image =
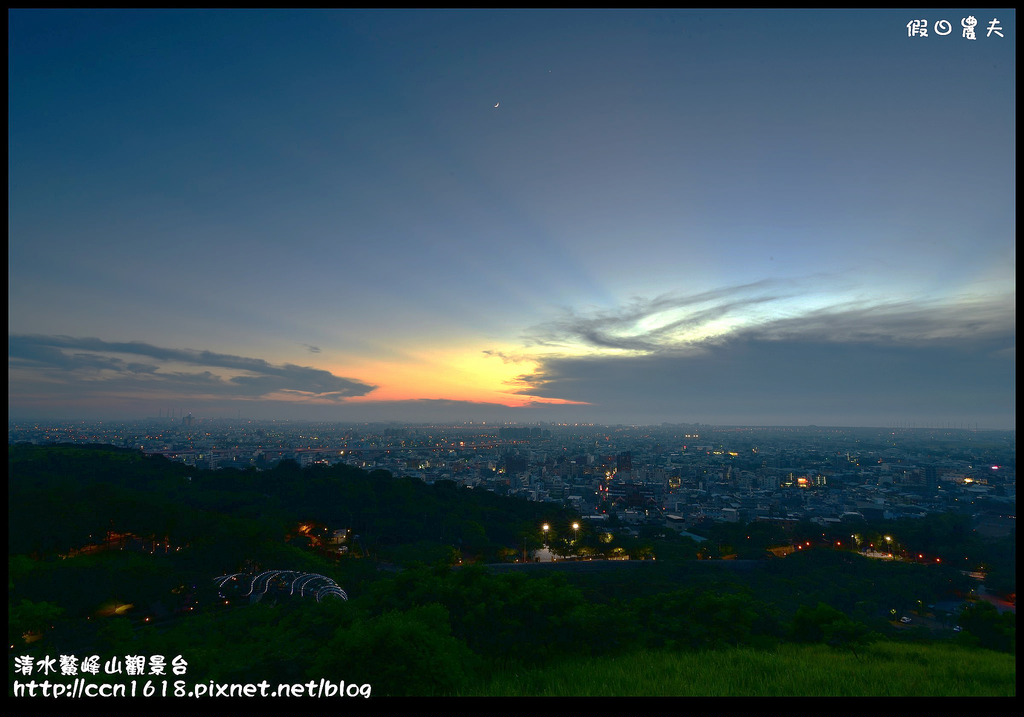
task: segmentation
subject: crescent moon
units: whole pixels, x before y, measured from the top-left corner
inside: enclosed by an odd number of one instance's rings
[[[494,108],[498,108],[500,103],[501,102],[494,104]]]

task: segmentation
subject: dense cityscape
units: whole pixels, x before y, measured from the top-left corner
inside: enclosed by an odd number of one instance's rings
[[[264,470],[285,459],[304,466],[341,463],[418,478],[429,484],[442,479],[503,495],[559,503],[596,522],[616,518],[628,524],[666,524],[681,530],[709,521],[808,520],[824,525],[852,517],[870,520],[906,518],[947,511],[970,513],[981,531],[996,538],[1010,534],[1015,522],[1015,433],[954,428],[721,427],[701,425],[621,426],[547,424],[527,425],[462,424],[452,425],[347,424],[206,419],[186,415],[131,422],[9,422],[9,443],[101,443],[134,449],[205,469]]]
[[[11,649],[22,667],[11,675],[15,697],[34,697],[26,666],[54,654],[106,656],[144,653],[184,656],[196,685],[269,682],[281,696],[301,679],[346,679],[368,695],[555,695],[560,677],[577,668],[620,682],[571,686],[571,694],[649,695],[661,689],[650,677],[630,674],[635,660],[666,661],[672,695],[892,695],[925,694],[1014,695],[1015,613],[1015,433],[964,428],[555,424],[356,424],[214,419],[186,415],[129,422],[9,420]],[[765,668],[743,666],[744,649],[782,674],[771,686],[742,684],[742,676]],[[877,677],[892,660],[917,662],[890,685]],[[708,656],[733,661],[694,683],[691,677]],[[111,686],[113,696],[128,697],[128,681]],[[511,665],[536,677],[520,685]],[[558,638],[538,646],[537,633]],[[281,654],[266,645],[292,645]]]

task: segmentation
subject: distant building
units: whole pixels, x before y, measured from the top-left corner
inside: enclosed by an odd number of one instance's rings
[[[632,471],[632,454],[629,450],[618,454],[616,458],[616,473],[628,473]]]

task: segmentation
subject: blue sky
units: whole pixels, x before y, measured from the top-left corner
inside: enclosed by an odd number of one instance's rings
[[[190,409],[196,415],[354,420],[548,420],[865,425],[968,423],[999,429],[1015,426],[1015,12],[975,10],[833,11],[409,11],[14,10],[9,12],[9,412],[26,417],[129,418]],[[908,21],[949,19],[951,35],[908,38]],[[977,16],[976,41],[962,38],[961,17]],[[993,18],[1004,36],[986,34]]]

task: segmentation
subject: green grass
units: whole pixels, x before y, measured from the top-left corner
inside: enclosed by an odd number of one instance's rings
[[[1013,655],[957,646],[878,642],[858,651],[859,657],[826,646],[785,644],[774,650],[739,648],[700,652],[668,652],[642,651],[612,658],[581,658],[497,676],[462,693],[468,696],[670,696],[693,697],[720,696],[1015,696],[1015,659]]]

